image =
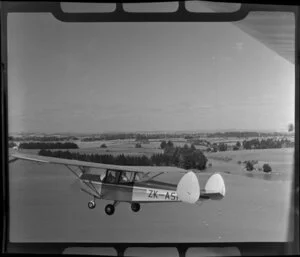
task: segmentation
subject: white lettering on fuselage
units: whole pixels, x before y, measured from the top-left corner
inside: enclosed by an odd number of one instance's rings
[[[178,201],[178,197],[176,193],[177,192],[171,191],[159,192],[159,190],[149,189],[148,191],[147,189],[148,198],[154,199],[165,200],[174,201]]]

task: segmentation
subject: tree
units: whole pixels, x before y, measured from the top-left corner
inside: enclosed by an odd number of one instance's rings
[[[191,149],[191,150],[195,151],[196,149],[195,145],[193,144],[192,143],[190,147]]]
[[[201,150],[197,150],[193,152],[193,156],[196,170],[197,169],[202,170],[206,169],[206,165],[208,161],[207,157],[205,156]]]
[[[272,170],[271,166],[268,164],[264,164],[263,167],[263,171],[267,173],[271,172]]]
[[[160,145],[161,149],[165,149],[167,145],[166,141],[164,140],[163,140]]]
[[[189,169],[194,168],[199,170],[203,170],[207,167],[206,166],[208,160],[204,154],[200,150],[190,151],[190,149],[187,150],[183,148],[180,148],[178,159],[178,162],[179,166],[185,169]]]
[[[19,147],[22,149],[77,149],[79,148],[77,144],[69,142],[63,143],[58,142],[58,143],[40,142],[31,142],[27,143],[21,143]]]
[[[183,148],[186,150],[190,149],[189,148],[189,147],[186,143]]]
[[[174,146],[173,142],[169,140],[167,143],[167,147],[171,148],[175,147]]]
[[[227,144],[223,143],[220,143],[218,147],[219,149],[219,151],[226,151],[227,149]]]
[[[189,169],[193,168],[193,161],[191,156],[187,155],[186,155],[184,156],[183,157],[183,168],[185,169]]]
[[[236,147],[240,148],[241,146],[241,144],[238,140],[236,143]]]
[[[211,152],[217,152],[218,150],[218,144],[216,143],[214,143],[210,146],[212,146],[211,150],[213,151]]]
[[[164,150],[164,155],[169,156],[170,156],[170,157],[174,155],[174,152],[176,152],[176,148],[172,147],[166,147]]]
[[[246,170],[248,171],[252,171],[254,168],[253,164],[251,163],[253,162],[247,161],[246,164]]]
[[[100,148],[107,148],[106,144],[102,143],[104,144],[101,144]]]
[[[135,146],[135,148],[141,148],[142,147],[140,143],[137,143]]]

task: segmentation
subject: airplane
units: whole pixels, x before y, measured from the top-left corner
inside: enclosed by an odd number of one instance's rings
[[[80,180],[80,190],[91,196],[92,200],[88,202],[88,208],[93,210],[96,206],[96,199],[103,200],[110,200],[114,202],[105,206],[105,212],[108,216],[114,214],[116,206],[121,202],[126,202],[130,204],[133,212],[139,212],[141,204],[151,203],[178,202],[183,202],[193,204],[199,202],[201,203],[207,200],[222,200],[225,196],[225,184],[222,176],[218,173],[212,174],[207,180],[204,189],[200,190],[199,180],[195,172],[175,167],[165,166],[128,166],[114,165],[59,158],[29,154],[17,153],[12,153],[10,163],[18,160],[22,160],[46,164],[56,164],[65,166]],[[152,179],[166,173],[184,173],[177,185],[158,181]],[[77,172],[74,168],[77,167]]]

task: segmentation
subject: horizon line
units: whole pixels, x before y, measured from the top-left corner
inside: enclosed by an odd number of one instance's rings
[[[152,130],[146,131],[148,130],[128,131],[115,131],[93,132],[37,132],[31,131],[23,132],[25,131],[14,132],[10,132],[7,134],[40,134],[53,135],[74,134],[92,135],[99,134],[117,134],[119,133],[125,134],[152,133],[168,134],[185,133],[206,133],[210,134],[221,133],[247,133],[294,133],[294,131],[290,132],[286,130],[285,131],[281,130],[266,130],[268,129],[261,130],[243,130],[231,129],[233,130],[227,129],[223,129],[225,130]]]

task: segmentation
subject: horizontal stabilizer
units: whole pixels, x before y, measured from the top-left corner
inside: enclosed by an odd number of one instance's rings
[[[179,182],[177,186],[177,193],[178,197],[182,202],[191,203],[195,203],[199,200],[200,192],[200,187],[197,176],[194,172],[190,171],[183,176]]]
[[[224,198],[226,192],[225,185],[224,181],[222,177],[219,173],[215,173],[208,179],[205,186],[204,191],[203,197],[207,197],[210,199],[215,200],[219,200]]]

